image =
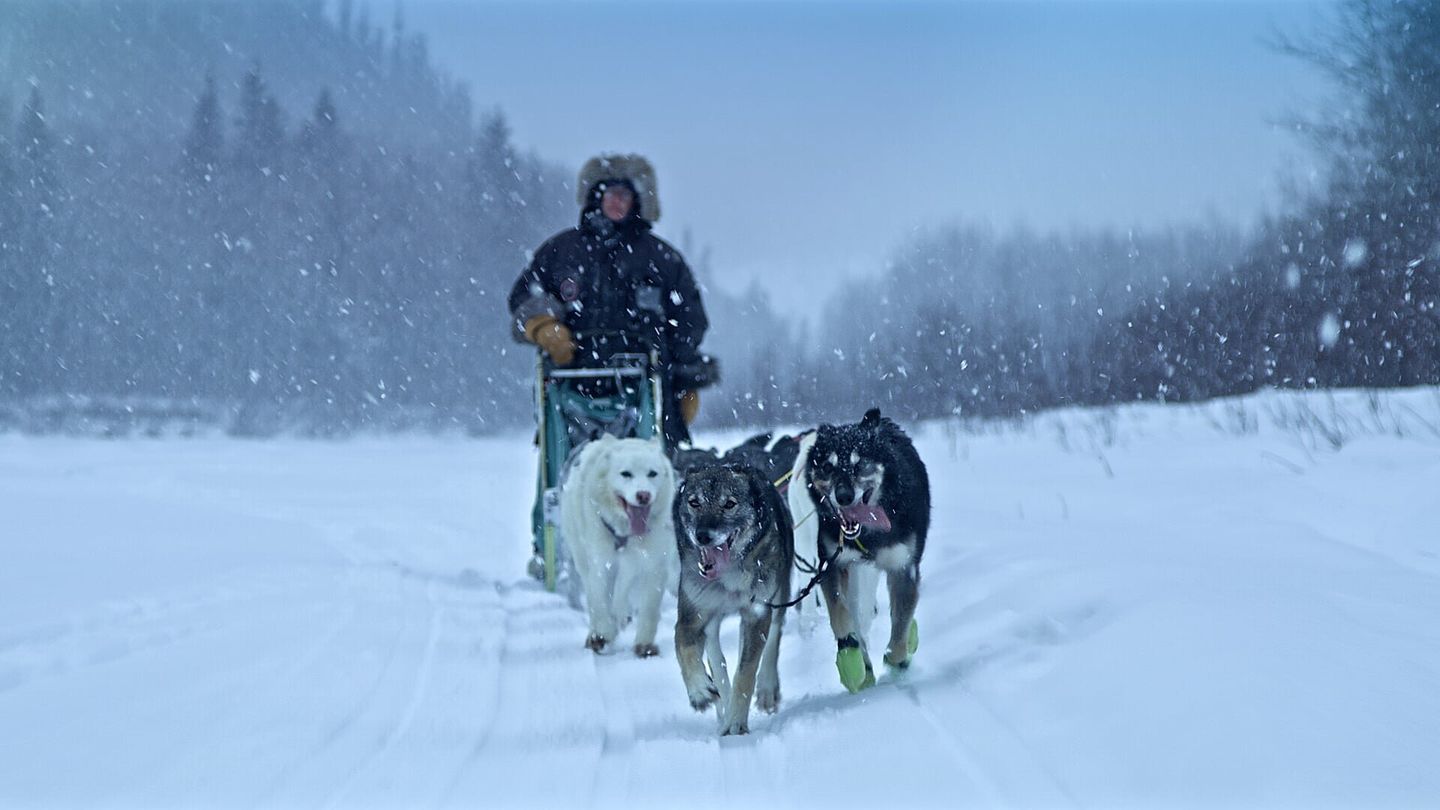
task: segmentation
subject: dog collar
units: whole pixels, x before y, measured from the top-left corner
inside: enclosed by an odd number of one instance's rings
[[[625,547],[629,539],[629,535],[618,532],[602,517],[601,522],[611,534],[617,550]]]

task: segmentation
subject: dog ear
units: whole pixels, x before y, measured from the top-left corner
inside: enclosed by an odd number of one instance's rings
[[[872,408],[867,410],[861,422],[861,428],[874,429],[879,427],[881,420],[881,412],[879,408]]]

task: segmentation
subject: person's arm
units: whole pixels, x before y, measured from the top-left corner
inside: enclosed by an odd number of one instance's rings
[[[671,350],[672,368],[675,379],[671,382],[678,387],[679,408],[683,421],[688,425],[694,422],[700,406],[699,388],[709,383],[710,365],[698,350],[709,325],[699,288],[690,270],[680,255],[674,252],[676,268],[670,291],[665,296],[666,317],[670,324],[672,340]]]
[[[688,266],[678,252],[673,252],[674,270],[670,287],[664,298],[665,315],[670,326],[672,362],[676,365],[698,364],[700,360],[700,346],[709,324],[704,309],[700,291]]]
[[[570,329],[562,322],[563,308],[558,298],[548,284],[545,260],[551,253],[547,245],[542,245],[526,270],[520,276],[512,287],[507,303],[512,317],[512,335],[518,341],[534,343],[548,353],[557,364],[564,366],[572,362],[576,347]]]
[[[552,252],[547,244],[538,249],[529,265],[512,286],[507,302],[508,308],[512,316],[512,335],[519,341],[531,340],[527,334],[527,324],[539,316],[547,316],[557,321],[562,317],[563,309],[558,297],[548,284],[547,260]]]

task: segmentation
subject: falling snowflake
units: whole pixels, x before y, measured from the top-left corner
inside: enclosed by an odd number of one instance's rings
[[[1332,348],[1338,340],[1341,333],[1341,325],[1338,317],[1333,311],[1325,314],[1318,328],[1318,337],[1323,347],[1327,349]]]
[[[1368,247],[1364,241],[1357,238],[1347,240],[1343,250],[1343,257],[1345,265],[1350,268],[1355,268],[1365,261],[1369,252]]]

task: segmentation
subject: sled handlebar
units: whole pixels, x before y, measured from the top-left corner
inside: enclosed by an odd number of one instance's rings
[[[653,355],[633,353],[615,353],[602,365],[574,368],[557,368],[542,355],[545,378],[558,380],[571,379],[598,379],[647,378],[652,372],[656,361]]]
[[[552,369],[546,372],[546,376],[555,379],[582,379],[624,377],[643,377],[648,375],[644,369],[636,367],[613,367],[611,368]]]

